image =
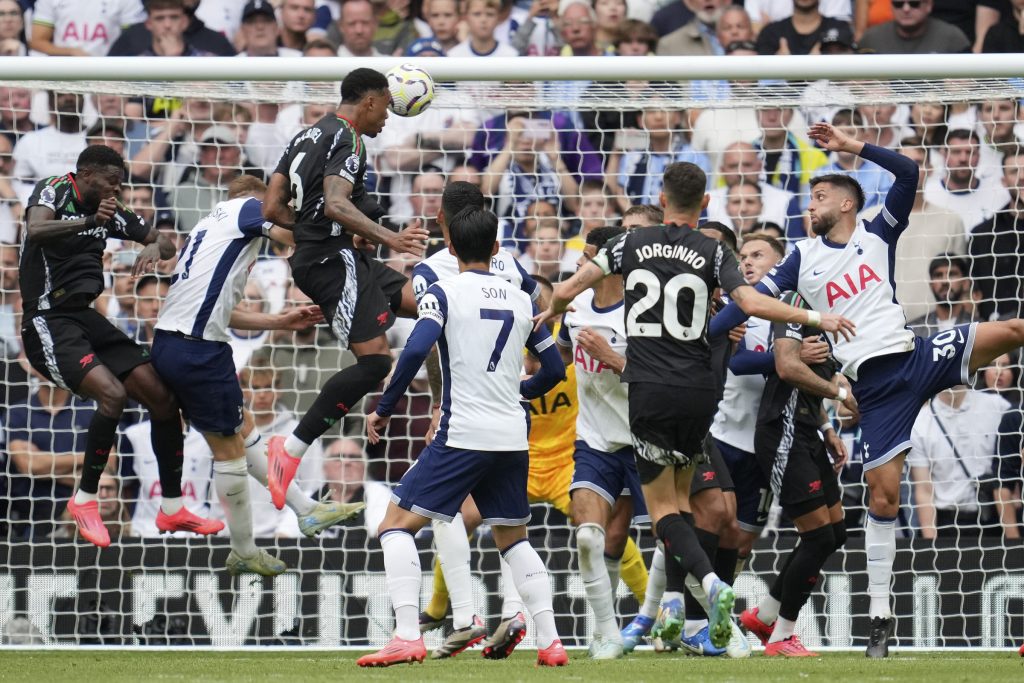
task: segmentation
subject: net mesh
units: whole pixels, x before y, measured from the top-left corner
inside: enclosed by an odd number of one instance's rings
[[[226,539],[158,538],[154,522],[160,491],[144,410],[129,408],[100,495],[115,545],[101,552],[78,541],[64,511],[93,404],[57,394],[31,373],[21,348],[16,246],[22,238],[22,211],[34,181],[69,171],[88,140],[118,147],[130,164],[125,202],[179,242],[225,193],[226,184],[239,173],[270,174],[290,136],[322,116],[336,100],[337,84],[216,82],[0,82],[0,237],[4,272],[0,292],[0,339],[3,343],[2,562],[0,573],[0,636],[3,644],[151,644],[379,646],[390,636],[392,620],[375,532],[392,487],[418,456],[431,414],[425,375],[416,378],[380,446],[363,444],[361,413],[376,403],[373,394],[304,459],[298,478],[307,495],[368,502],[365,516],[314,541],[302,538],[293,512],[274,510],[265,491],[252,484],[259,542],[274,549],[295,570],[275,579],[232,581],[225,573]],[[444,181],[465,178],[481,184],[503,219],[502,241],[530,271],[557,280],[574,270],[586,230],[612,222],[636,204],[657,204],[661,172],[670,161],[690,160],[706,168],[711,199],[706,215],[743,234],[767,228],[791,246],[804,236],[808,179],[831,169],[855,174],[866,191],[866,216],[878,211],[892,177],[876,167],[820,152],[805,137],[807,123],[836,117],[863,139],[906,150],[922,167],[921,197],[898,249],[894,276],[911,326],[922,335],[941,332],[958,322],[1020,315],[1023,244],[1017,239],[1017,196],[1024,183],[1024,161],[1015,156],[1023,132],[1019,80],[982,79],[973,81],[663,83],[441,84],[433,107],[416,119],[391,118],[383,134],[369,141],[372,189],[395,227],[420,217],[432,231]],[[1012,353],[981,372],[972,386],[935,402],[957,454],[923,412],[901,494],[894,601],[901,645],[1006,647],[1024,637],[1024,554],[1021,549],[1020,359]],[[264,434],[287,434],[330,374],[353,361],[324,331],[256,333],[237,331],[231,345],[248,401]],[[848,420],[839,422],[852,457],[841,474],[851,543],[826,565],[822,587],[804,610],[798,631],[809,646],[863,646],[867,632],[866,568],[862,537],[866,506],[858,429]],[[592,627],[567,518],[548,503],[537,503],[530,533],[552,575],[558,626],[567,644],[586,644]],[[111,242],[105,262],[108,286],[95,306],[133,338],[148,344],[166,283],[130,281],[135,246]],[[242,306],[274,313],[306,300],[291,283],[285,248],[267,247],[253,271]],[[736,579],[741,608],[764,595],[796,536],[777,508],[747,570]],[[475,610],[493,626],[501,610],[497,554],[485,528],[473,537]],[[212,486],[210,453],[196,434],[189,433],[183,490],[188,506],[203,515],[223,517]],[[571,409],[553,395],[534,406],[534,418],[567,425],[563,466],[572,468]],[[618,613],[626,619],[639,607],[625,584],[619,585]],[[430,590],[430,538],[419,539],[425,573],[424,605]],[[401,321],[388,336],[397,354],[412,326]],[[409,275],[415,260],[381,253],[389,264]],[[647,560],[654,546],[647,528],[634,533]],[[548,501],[566,493],[541,487]]]

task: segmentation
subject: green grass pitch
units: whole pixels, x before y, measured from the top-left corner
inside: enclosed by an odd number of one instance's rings
[[[866,660],[862,653],[827,653],[820,658],[799,660],[767,659],[758,654],[747,660],[705,659],[641,651],[619,661],[589,662],[584,651],[571,651],[569,667],[554,669],[536,669],[534,652],[523,651],[503,662],[485,661],[473,650],[451,660],[364,670],[354,664],[360,652],[327,652],[310,649],[304,652],[197,652],[7,651],[0,654],[4,664],[0,671],[0,679],[23,682],[112,683],[126,681],[153,683],[197,681],[261,683],[301,683],[349,681],[489,681],[493,683],[513,683],[519,681],[612,681],[619,683],[666,681],[689,683],[823,683],[856,682],[995,683],[1024,681],[1024,660],[1014,651],[983,653],[910,652],[894,655],[886,660]]]

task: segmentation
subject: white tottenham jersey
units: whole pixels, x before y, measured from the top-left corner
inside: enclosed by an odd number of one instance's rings
[[[488,451],[528,451],[526,414],[520,402],[520,383],[524,349],[532,331],[532,305],[528,296],[508,282],[489,273],[466,271],[457,276],[432,285],[419,302],[419,317],[433,320],[443,327],[438,343],[443,380],[443,390],[440,427],[434,440],[455,448]],[[554,342],[548,337],[545,347]]]
[[[794,250],[760,281],[777,297],[784,291],[798,291],[811,309],[842,315],[856,324],[856,335],[847,342],[841,335],[837,342],[832,338],[834,355],[843,367],[843,372],[853,380],[857,380],[857,370],[864,361],[876,356],[909,351],[914,348],[914,334],[907,328],[904,311],[896,299],[893,271],[894,263],[895,237],[887,238],[878,223],[884,221],[895,228],[896,222],[886,207],[870,224],[860,220],[847,245],[837,244],[820,237],[799,242]]]
[[[249,270],[255,261],[259,247],[270,226],[262,217],[262,203],[254,198],[237,198],[220,203],[194,227],[180,253],[172,276],[171,285],[155,327],[160,330],[174,331],[204,340],[230,342],[228,329],[231,312],[242,299]]]
[[[132,520],[132,536],[155,537],[160,534],[155,524],[162,496],[157,460],[151,444],[151,422],[144,421],[126,428],[123,433],[131,449],[131,463],[137,479],[139,490]],[[185,434],[181,488],[183,505],[190,511],[202,517],[209,517],[209,502],[213,495],[212,472],[213,456],[201,434],[192,428]],[[188,538],[194,535],[190,532],[181,531],[173,533],[175,537]]]
[[[576,371],[578,402],[578,414],[576,424],[577,437],[593,449],[604,452],[613,452],[632,445],[628,419],[628,387],[612,369],[588,354],[577,342],[581,329],[588,328],[606,339],[613,351],[625,357],[627,343],[623,302],[606,308],[595,307],[593,290],[587,290],[576,296],[571,305],[576,310],[566,312],[557,340],[560,346],[571,347]]]
[[[748,453],[754,453],[754,436],[758,412],[765,384],[765,376],[758,374],[736,375],[729,370],[724,388],[724,393],[710,431],[712,436],[716,439]],[[746,350],[754,352],[766,352],[769,346],[772,323],[752,316],[746,323],[746,332],[741,343]]]
[[[458,258],[445,247],[413,267],[413,289],[417,302],[423,297],[430,285],[456,277],[459,273]],[[536,300],[539,294],[539,288],[536,282],[519,263],[511,253],[504,249],[500,249],[491,259],[490,272],[509,282],[529,295],[532,301]]]
[[[53,31],[52,41],[56,46],[81,48],[93,56],[105,56],[124,28],[147,19],[141,0],[37,0],[34,6],[33,23],[51,27]]]

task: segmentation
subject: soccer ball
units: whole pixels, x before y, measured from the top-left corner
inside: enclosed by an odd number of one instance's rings
[[[417,116],[425,110],[431,103],[434,97],[434,84],[430,75],[423,69],[411,64],[404,64],[390,69],[386,75],[392,99],[390,109],[397,115],[405,117]]]

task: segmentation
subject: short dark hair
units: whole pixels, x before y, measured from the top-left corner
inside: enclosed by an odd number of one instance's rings
[[[967,259],[960,255],[951,253],[943,253],[935,257],[929,264],[928,272],[930,278],[934,276],[936,269],[942,266],[955,266],[959,268],[963,277],[969,276],[969,265]]]
[[[862,128],[866,126],[866,121],[863,115],[857,110],[849,108],[845,108],[837,111],[833,116],[831,122],[833,126],[852,126]]]
[[[699,225],[697,229],[714,229],[722,235],[721,242],[727,246],[735,253],[738,249],[738,245],[736,235],[734,231],[722,222],[714,221],[707,221]]]
[[[454,181],[446,184],[442,194],[441,204],[442,212],[446,220],[449,220],[464,210],[470,208],[479,210],[485,208],[485,199],[479,187],[466,181]]]
[[[649,23],[634,19],[625,19],[619,23],[615,30],[615,37],[612,43],[617,47],[624,42],[634,40],[646,43],[650,52],[655,52],[659,39],[657,32]]]
[[[785,247],[779,239],[767,232],[756,231],[758,232],[750,232],[743,236],[742,244],[745,244],[750,241],[762,241],[766,243],[777,253],[780,258],[785,256]]]
[[[134,292],[137,294],[143,289],[151,285],[154,285],[158,287],[162,284],[169,285],[167,278],[151,274],[142,276],[135,284]]]
[[[975,144],[980,144],[980,138],[974,130],[963,128],[956,128],[947,131],[945,140],[947,144],[952,140],[969,140]]]
[[[123,157],[115,150],[105,145],[90,145],[83,150],[77,158],[76,167],[79,171],[89,168],[96,169],[110,166],[120,169],[124,172],[125,164]]]
[[[645,218],[650,221],[649,225],[660,225],[664,219],[664,211],[659,207],[648,204],[637,204],[629,207],[623,214],[622,219],[634,216],[640,216]]]
[[[490,262],[494,245],[497,239],[498,223],[498,217],[493,213],[483,209],[472,207],[467,207],[455,215],[449,222],[449,233],[451,244],[460,261],[464,263],[471,263]]]
[[[121,126],[102,119],[92,125],[86,132],[85,138],[105,137],[125,139],[125,129]]]
[[[152,13],[159,10],[177,9],[185,12],[185,7],[184,0],[144,0],[144,8],[147,13]]]
[[[809,186],[813,189],[817,184],[824,183],[830,184],[845,190],[851,194],[855,199],[858,213],[864,208],[865,202],[865,196],[862,188],[858,181],[847,175],[839,173],[832,173],[814,177],[810,181]]]
[[[587,234],[585,244],[595,246],[599,249],[609,242],[608,241],[625,233],[626,229],[616,226],[601,226],[593,229]]]
[[[704,196],[707,183],[706,173],[698,165],[688,162],[675,162],[667,166],[664,173],[663,186],[663,191],[670,206],[675,209],[698,209]]]
[[[367,95],[389,90],[389,86],[385,75],[373,69],[367,68],[357,68],[344,77],[341,86],[341,99],[343,103],[350,104],[358,103]]]

